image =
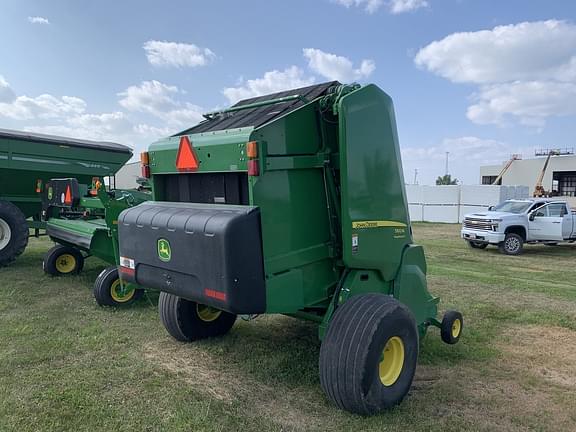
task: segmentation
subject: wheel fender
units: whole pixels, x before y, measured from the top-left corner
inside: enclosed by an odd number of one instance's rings
[[[416,245],[409,245],[404,249],[400,269],[393,283],[393,293],[394,297],[409,308],[413,314],[418,325],[421,328],[425,327],[430,319],[435,319],[437,314],[437,306],[439,298],[432,296],[428,290],[427,286],[426,275],[427,268],[424,253],[422,246]]]

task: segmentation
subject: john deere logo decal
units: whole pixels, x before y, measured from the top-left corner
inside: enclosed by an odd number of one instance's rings
[[[159,239],[157,243],[157,250],[159,259],[165,262],[166,262],[170,261],[171,257],[171,247],[169,241],[165,239]]]

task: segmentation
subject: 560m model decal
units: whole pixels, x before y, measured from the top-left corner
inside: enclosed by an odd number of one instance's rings
[[[395,221],[389,221],[382,220],[378,221],[358,221],[352,222],[352,228],[355,229],[380,228],[383,227],[406,228],[408,226],[404,223]]]

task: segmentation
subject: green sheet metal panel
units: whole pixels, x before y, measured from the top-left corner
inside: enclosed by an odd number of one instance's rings
[[[83,220],[79,219],[75,220],[52,218],[47,223],[47,232],[57,243],[72,246],[101,259],[110,264],[114,264],[115,260],[114,247],[109,234],[109,230],[104,219]]]
[[[198,172],[247,171],[247,158],[245,154],[245,147],[253,130],[252,126],[244,128],[213,132],[209,132],[189,135],[189,139],[200,164]],[[149,150],[151,175],[164,174],[177,174],[176,162],[181,136],[176,136],[163,139],[150,145]]]
[[[282,117],[275,120],[267,126],[257,130],[253,135],[253,140],[264,140],[267,144],[266,150],[268,156],[283,156],[297,154],[314,154],[320,149],[321,143],[321,138],[318,126],[318,120],[316,116],[316,104],[308,104]]]
[[[250,138],[261,143],[266,150],[265,161],[266,167],[259,177],[252,178],[252,204],[260,208],[262,216],[262,236],[267,282],[267,313],[293,313],[303,308],[318,305],[328,301],[330,288],[336,283],[337,275],[330,245],[331,240],[324,174],[322,164],[316,162],[318,158],[305,155],[316,155],[322,145],[316,101],[304,106],[254,131]]]
[[[403,249],[412,242],[402,168],[392,99],[375,85],[367,85],[343,97],[339,103],[341,202],[343,254],[343,261],[348,268],[378,269],[385,280],[394,279],[400,265]]]

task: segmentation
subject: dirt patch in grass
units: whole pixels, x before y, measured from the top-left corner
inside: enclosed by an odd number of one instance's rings
[[[171,373],[195,391],[232,405],[241,406],[243,410],[248,410],[247,414],[253,417],[267,417],[279,426],[279,430],[303,430],[320,428],[325,417],[329,412],[328,407],[321,395],[311,391],[310,388],[287,388],[279,389],[257,380],[230,364],[226,364],[225,357],[210,354],[198,346],[175,343],[171,341],[166,343],[151,342],[145,345],[143,354],[146,359],[162,369]]]
[[[576,392],[576,332],[560,327],[536,326],[514,326],[506,332],[504,342],[500,344],[500,348],[517,368],[525,370],[542,380],[558,385],[569,387],[571,391]]]
[[[232,402],[234,387],[238,386],[235,377],[223,376],[209,366],[214,362],[209,354],[202,350],[188,348],[176,343],[171,344],[159,343],[149,343],[144,346],[144,357],[165,370],[175,375],[187,384],[193,386],[195,390],[206,395],[221,401]]]
[[[566,403],[541,386],[535,385],[527,385],[522,379],[509,376],[495,379],[480,377],[470,380],[466,384],[465,394],[467,402],[460,407],[459,412],[474,426],[473,430],[500,431],[528,431],[532,430],[563,431],[573,430],[574,423],[573,412],[567,408]]]

